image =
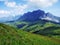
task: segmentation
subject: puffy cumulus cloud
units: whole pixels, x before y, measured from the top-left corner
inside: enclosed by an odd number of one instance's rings
[[[8,7],[15,7],[16,6],[16,2],[5,2],[5,5]]]
[[[6,0],[0,0],[0,1],[4,1],[4,5],[6,6],[7,10],[0,10],[0,15],[6,16],[4,15],[8,16],[6,15],[10,16],[11,14],[11,16],[20,15],[30,10],[31,11],[35,9],[38,9],[48,7],[52,6],[54,3],[58,2],[58,0],[22,0],[26,2],[26,5],[24,2],[22,6],[21,4],[14,1],[13,2]]]
[[[5,10],[0,10],[0,14],[10,14],[10,12]]]
[[[8,10],[10,11],[12,15],[16,15],[23,14],[25,9],[27,8],[27,5],[23,4],[25,5],[18,4],[18,6],[16,2],[5,2],[5,6],[6,4],[7,8],[11,8]]]
[[[17,5],[16,2],[11,2],[5,1],[4,5],[5,5],[7,9],[5,10],[1,9],[3,10],[0,10],[0,17],[4,17],[11,16],[22,15],[23,14],[25,9],[26,9],[27,5],[19,5],[21,4]]]
[[[52,6],[54,3],[58,2],[58,0],[28,0],[28,3],[31,7],[31,5],[34,6],[38,6],[36,7],[41,8],[42,7],[43,8]]]
[[[22,15],[24,13],[27,6],[28,5],[16,5],[16,6],[9,10],[13,16],[18,15]]]
[[[0,17],[5,17],[9,16],[11,12],[6,10],[0,10]]]

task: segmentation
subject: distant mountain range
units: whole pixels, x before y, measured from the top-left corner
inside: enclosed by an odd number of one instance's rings
[[[44,17],[45,12],[41,10],[37,10],[35,11],[26,13],[17,20],[22,20],[31,22],[32,20],[32,22],[35,21],[39,20],[39,16],[40,18]]]
[[[53,15],[50,13],[45,13],[45,12],[41,10],[37,10],[35,11],[26,13],[21,16],[16,16],[14,19],[14,20],[4,22],[4,24],[8,25],[15,28],[16,29],[23,30],[21,31],[26,31],[32,33],[41,35],[50,37],[53,38],[51,37],[55,38],[60,41],[60,17],[57,17]],[[4,26],[3,25],[3,27],[4,27]],[[10,29],[10,28],[9,27],[9,29]]]
[[[58,23],[60,23],[60,17],[55,16],[52,14],[48,12],[49,13],[45,13],[45,12],[41,10],[37,10],[35,11],[26,13],[17,20],[29,21],[27,22],[33,22],[39,20],[44,20],[53,22]]]
[[[25,13],[21,16],[9,17],[5,17],[0,19],[0,22],[6,22],[11,21],[9,22],[14,21],[25,21],[32,22],[40,20],[44,20],[53,22],[58,23],[60,23],[60,17],[54,16],[54,15],[50,13],[46,13],[42,10],[38,10],[34,11]]]

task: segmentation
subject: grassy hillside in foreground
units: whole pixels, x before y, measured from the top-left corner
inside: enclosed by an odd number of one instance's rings
[[[19,21],[17,22],[8,23],[9,25],[17,28],[21,30],[22,30],[33,33],[42,35],[55,38],[59,40],[60,40],[60,25],[58,24],[47,21],[48,22],[41,20],[40,21],[32,22]]]
[[[45,36],[38,35],[29,33],[24,31],[18,30],[15,29],[9,26],[2,24],[0,24],[0,45],[60,45],[60,40],[52,39],[54,38],[49,38]]]

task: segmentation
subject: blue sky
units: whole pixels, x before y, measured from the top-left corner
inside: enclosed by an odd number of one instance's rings
[[[40,9],[46,11],[44,12],[49,12],[56,16],[59,16],[60,18],[60,0],[0,0],[0,19],[1,17],[5,17],[12,16],[21,15],[29,11],[32,11]]]

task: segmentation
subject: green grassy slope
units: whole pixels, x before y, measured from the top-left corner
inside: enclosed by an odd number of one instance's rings
[[[19,21],[18,22],[10,23],[8,24],[16,28],[19,27],[20,30],[22,30],[33,33],[38,34],[40,34],[46,36],[52,37],[60,40],[60,25],[58,24],[53,23],[51,22],[47,22],[40,20],[41,21],[31,22]],[[17,27],[17,25],[18,25],[18,26]]]
[[[60,45],[60,40],[57,40],[53,38],[51,38],[44,36],[39,35],[30,33],[20,30],[18,30],[14,28],[7,25],[1,24],[0,25],[0,45]]]

